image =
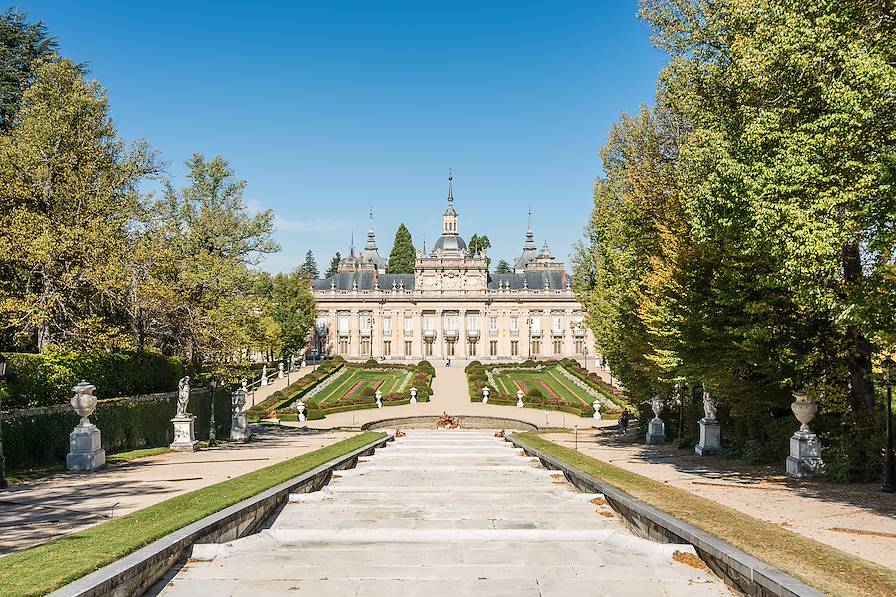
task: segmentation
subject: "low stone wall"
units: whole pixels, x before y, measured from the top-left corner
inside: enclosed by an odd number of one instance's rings
[[[562,471],[565,477],[580,491],[599,493],[603,494],[612,508],[617,512],[636,535],[662,543],[691,544],[707,565],[735,591],[742,594],[760,597],[824,597],[822,593],[791,576],[740,550],[720,539],[649,505],[607,483],[569,466],[549,455],[530,447],[509,436],[505,440],[525,451],[527,455],[537,457],[546,468]]]
[[[324,464],[310,471],[218,512],[166,536],[131,554],[52,593],[55,597],[97,597],[102,596],[125,597],[142,594],[155,584],[175,564],[187,556],[192,546],[198,543],[223,543],[251,534],[278,508],[287,501],[290,493],[307,493],[318,490],[328,484],[334,471],[356,467],[359,457],[372,454],[377,447],[383,447],[395,438],[387,436]]]
[[[460,424],[460,429],[506,429],[526,431],[538,431],[537,425],[514,419],[496,417],[474,416],[459,415],[454,417]],[[440,417],[432,414],[432,416],[417,416],[388,418],[370,422],[361,426],[362,430],[374,430],[390,428],[421,429],[434,429]]]

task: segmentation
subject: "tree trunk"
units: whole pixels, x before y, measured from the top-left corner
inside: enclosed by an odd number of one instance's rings
[[[851,409],[856,412],[874,407],[874,390],[872,382],[872,349],[870,341],[855,325],[847,325],[846,330],[847,351],[846,362],[849,374],[849,390],[848,399]],[[848,294],[859,285],[863,277],[858,243],[850,242],[843,248],[843,268],[845,285]]]

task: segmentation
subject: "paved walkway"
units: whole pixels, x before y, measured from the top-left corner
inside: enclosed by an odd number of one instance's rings
[[[327,415],[324,419],[304,422],[296,425],[319,429],[328,429],[342,427],[357,427],[369,422],[388,418],[433,415],[439,415],[446,411],[449,415],[462,415],[512,418],[535,424],[539,427],[570,428],[577,424],[580,429],[595,427],[615,426],[616,422],[579,417],[565,412],[470,402],[466,375],[462,367],[442,367],[436,369],[436,376],[433,381],[434,393],[429,402],[421,402],[415,405],[388,406],[381,409],[366,409]]]
[[[776,524],[825,544],[896,570],[896,495],[879,493],[879,485],[840,485],[819,481],[792,481],[783,476],[783,461],[779,468],[751,466],[720,458],[705,458],[668,446],[648,446],[638,443],[620,442],[617,434],[579,433],[577,450],[601,460],[732,508],[759,519]],[[575,440],[571,433],[545,434],[547,439],[572,448]]]
[[[580,494],[561,477],[547,470],[490,432],[462,431],[413,431],[352,469],[338,472],[331,484],[319,492],[293,495],[268,530],[226,544],[195,546],[191,559],[154,588],[166,596],[289,594],[323,596],[481,595],[486,596],[542,597],[584,595],[695,596],[730,595],[724,584],[703,567],[693,567],[678,560],[695,557],[693,547],[656,543],[631,535],[598,494]]]
[[[351,433],[304,433],[294,430],[255,428],[259,433],[247,444],[225,444],[191,453],[172,452],[107,467],[91,474],[61,473],[33,482],[20,484],[0,492],[0,555],[48,541],[157,503],[177,495],[216,483],[315,450],[351,435]]]

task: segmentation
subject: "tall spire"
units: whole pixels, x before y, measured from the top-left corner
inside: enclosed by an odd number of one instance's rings
[[[453,196],[453,182],[452,184],[453,178],[452,171],[453,170],[449,169],[448,186],[448,199],[449,207],[452,207],[454,199]]]
[[[367,243],[364,250],[375,250],[377,249],[375,241],[375,234],[373,230],[373,221],[372,206],[369,212],[369,221],[367,237]]]
[[[352,229],[351,236],[350,247],[349,256],[352,260],[354,257],[355,250],[354,247],[354,238],[353,231]]]

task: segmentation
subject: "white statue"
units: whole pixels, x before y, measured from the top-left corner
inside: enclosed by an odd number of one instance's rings
[[[705,419],[709,421],[713,421],[717,420],[717,406],[714,398],[708,391],[704,390],[703,395],[703,404],[705,416]]]
[[[264,365],[263,366],[261,375],[260,384],[262,386],[267,386],[268,384],[267,373],[267,368],[266,364]]]
[[[284,376],[284,363],[280,362],[278,366],[278,378],[283,378]]]
[[[189,416],[186,410],[190,397],[190,393],[189,376],[185,376],[179,381],[176,418],[185,418]]]
[[[238,414],[241,413],[246,402],[246,392],[244,387],[240,387],[232,393],[232,403],[234,414]]]
[[[655,415],[655,419],[659,419],[659,416],[662,411],[664,406],[664,402],[663,398],[656,394],[651,400],[651,407]]]

